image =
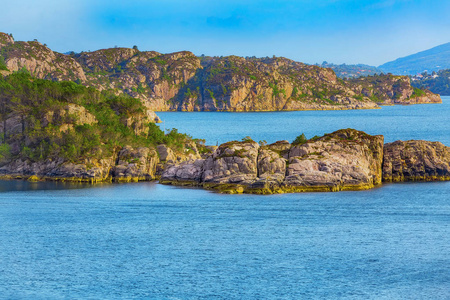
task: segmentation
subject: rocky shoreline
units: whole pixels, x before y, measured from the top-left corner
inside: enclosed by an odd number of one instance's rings
[[[49,160],[32,163],[20,160],[12,161],[0,168],[0,179],[23,179],[33,181],[49,180],[54,181],[98,183],[99,182],[131,182],[157,180],[163,184],[200,187],[223,193],[242,193],[265,194],[303,192],[325,192],[367,190],[386,182],[423,181],[437,181],[450,180],[450,148],[438,142],[418,141],[400,141],[384,144],[384,137],[380,135],[373,136],[353,129],[344,129],[296,144],[292,144],[287,141],[281,141],[268,145],[260,145],[250,139],[227,142],[217,147],[213,146],[207,147],[208,151],[200,154],[193,144],[188,147],[192,150],[187,154],[177,154],[165,145],[159,145],[157,149],[124,147],[111,157],[93,161],[86,161],[78,164],[68,163],[61,160]]]

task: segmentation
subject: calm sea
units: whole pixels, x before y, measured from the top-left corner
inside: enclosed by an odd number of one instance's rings
[[[369,191],[355,192],[290,194],[267,196],[243,195],[221,195],[198,189],[185,189],[152,183],[91,185],[10,181],[0,183],[0,299],[281,299],[450,299],[450,182],[390,184]],[[284,139],[292,140],[302,132],[309,136],[348,127],[364,130],[370,134],[384,134],[387,141],[417,138],[442,141],[450,146],[450,98],[444,98],[444,104],[400,107],[384,107],[380,110],[328,112],[233,113],[159,113],[167,127],[175,127],[196,137],[205,137],[210,144],[250,136],[257,140],[274,141]]]
[[[309,138],[317,135],[321,136],[325,133],[330,133],[339,129],[350,128],[361,130],[374,135],[381,134],[385,136],[385,142],[391,142],[397,140],[422,139],[433,141],[440,141],[450,147],[450,97],[443,97],[443,104],[430,104],[403,106],[384,106],[380,109],[370,110],[318,111],[272,112],[235,113],[225,112],[157,112],[164,122],[158,125],[163,129],[177,128],[180,132],[187,133],[196,138],[204,138],[208,144],[213,145],[233,140],[240,140],[248,135],[258,142],[264,140],[270,143],[280,140],[294,141],[295,137],[303,133]]]

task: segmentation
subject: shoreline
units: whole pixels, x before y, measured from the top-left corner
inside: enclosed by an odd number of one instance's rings
[[[385,185],[403,183],[418,183],[441,182],[450,181],[450,176],[412,177],[394,180],[384,180],[379,184],[374,184],[347,186],[327,186],[329,185],[319,186],[302,187],[296,186],[283,186],[275,188],[250,188],[241,184],[230,184],[204,183],[188,181],[174,181],[162,180],[159,178],[152,179],[122,178],[116,179],[109,177],[102,179],[67,177],[56,177],[29,175],[0,175],[0,181],[26,181],[31,183],[46,182],[77,184],[86,184],[94,186],[98,184],[110,183],[111,184],[134,183],[151,182],[163,185],[189,189],[190,188],[201,189],[222,194],[242,194],[265,195],[287,194],[298,193],[311,193],[352,192],[365,191],[377,188],[381,188]]]

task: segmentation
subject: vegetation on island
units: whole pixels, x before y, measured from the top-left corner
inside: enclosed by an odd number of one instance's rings
[[[146,108],[139,100],[123,94],[118,96],[110,91],[101,92],[93,88],[66,81],[55,82],[31,77],[27,71],[13,73],[5,78],[0,77],[0,127],[2,132],[0,150],[0,158],[21,158],[33,161],[62,158],[67,161],[76,161],[87,158],[98,158],[111,157],[113,152],[126,145],[134,147],[153,147],[159,144],[165,144],[175,149],[182,149],[186,140],[192,140],[188,135],[179,133],[175,128],[165,133],[160,128],[145,117]],[[140,123],[146,128],[136,128],[136,123]],[[130,118],[135,121],[130,124]]]

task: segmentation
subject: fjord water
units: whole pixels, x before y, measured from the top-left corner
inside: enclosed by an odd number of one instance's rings
[[[129,298],[163,299],[450,299],[450,182],[390,184],[368,191],[354,192],[290,194],[266,196],[246,195],[222,195],[198,189],[186,189],[150,183],[94,185],[5,181],[0,183],[0,299],[106,299]],[[270,142],[282,139],[292,139],[302,131],[309,136],[348,127],[365,130],[372,134],[384,134],[387,141],[417,138],[442,141],[449,146],[449,125],[450,99],[444,97],[444,104],[400,107],[385,107],[381,110],[332,112],[230,113],[160,113],[166,124],[197,137],[205,137],[209,143],[241,138],[247,135]]]
[[[404,106],[384,106],[380,109],[368,110],[314,111],[268,112],[249,113],[245,112],[236,113],[224,112],[159,112],[158,114],[163,121],[159,127],[167,129],[176,128],[181,132],[187,133],[196,138],[204,138],[207,144],[213,145],[233,140],[240,140],[248,135],[258,142],[264,140],[270,143],[280,140],[294,141],[295,137],[303,133],[309,138],[316,135],[321,136],[325,133],[330,133],[340,129],[351,128],[364,131],[369,134],[375,135],[380,134],[385,136],[385,142],[392,142],[396,140],[403,140],[418,139],[434,141],[440,141],[450,147],[450,97],[442,97],[444,104],[428,104]]]

